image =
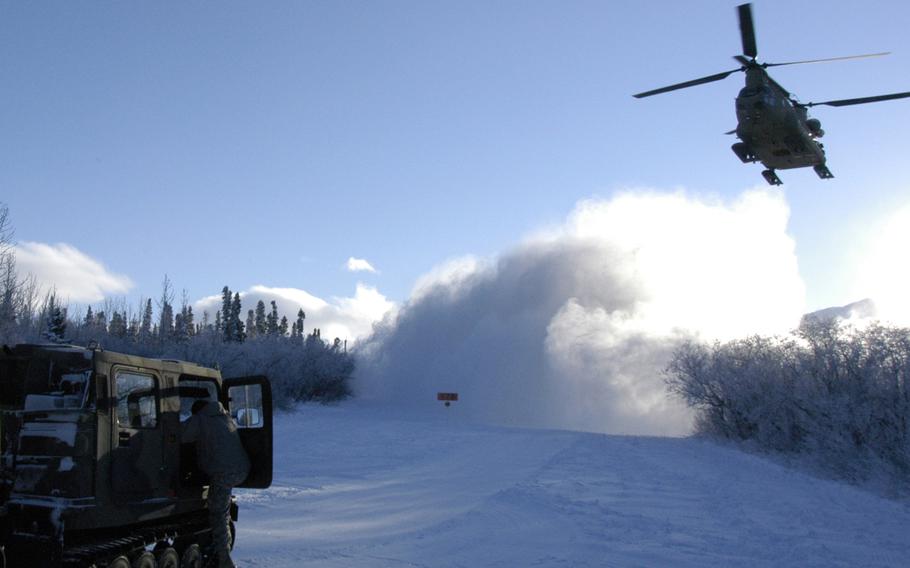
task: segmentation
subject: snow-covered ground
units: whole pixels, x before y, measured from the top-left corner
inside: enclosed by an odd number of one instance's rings
[[[748,454],[694,439],[628,437],[572,432],[502,428],[460,422],[456,409],[437,408],[440,418],[395,415],[394,411],[355,402],[336,407],[304,406],[296,413],[276,416],[274,483],[267,491],[239,491],[240,519],[235,559],[240,567],[346,567],[715,566],[905,566],[910,565],[910,507],[843,484],[821,480]]]

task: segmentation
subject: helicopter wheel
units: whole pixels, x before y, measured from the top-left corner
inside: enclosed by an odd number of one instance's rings
[[[826,165],[822,164],[821,165],[817,165],[813,168],[819,178],[824,179],[830,179],[834,178],[833,174],[829,170]]]
[[[773,169],[767,169],[762,172],[763,177],[769,184],[777,186],[782,185],[782,182]]]

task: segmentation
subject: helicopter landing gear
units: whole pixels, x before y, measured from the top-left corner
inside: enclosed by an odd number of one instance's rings
[[[752,153],[750,149],[744,142],[739,142],[732,145],[731,149],[743,163],[748,163],[757,161],[757,157]]]
[[[830,179],[834,178],[833,174],[832,174],[825,164],[821,164],[814,166],[814,170],[820,179]]]
[[[762,172],[763,177],[769,184],[777,186],[782,184],[782,182],[773,169],[767,169]]]

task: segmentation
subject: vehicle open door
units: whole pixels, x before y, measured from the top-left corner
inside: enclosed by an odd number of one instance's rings
[[[239,434],[251,464],[250,473],[245,481],[237,487],[265,489],[271,485],[273,465],[272,403],[270,383],[265,376],[248,377],[225,379],[222,386],[222,404],[227,409],[237,425]]]

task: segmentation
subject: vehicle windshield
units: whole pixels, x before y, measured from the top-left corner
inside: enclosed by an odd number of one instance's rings
[[[6,356],[0,359],[0,405],[6,408],[36,411],[83,408],[88,402],[90,391],[89,387],[92,373],[92,360],[81,352],[47,350],[33,352],[16,356]]]

